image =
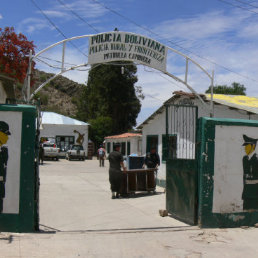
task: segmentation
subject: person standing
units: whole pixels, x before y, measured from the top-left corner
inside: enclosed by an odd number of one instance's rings
[[[5,185],[6,179],[8,156],[8,148],[2,145],[6,144],[11,134],[9,130],[9,126],[6,122],[2,121],[0,121],[0,213],[2,213],[3,209],[3,200],[5,197]]]
[[[104,163],[106,154],[106,150],[104,149],[102,145],[101,145],[99,149],[98,150],[99,164],[100,167],[104,167]]]
[[[43,165],[44,157],[44,149],[42,141],[39,146],[39,164]]]
[[[152,147],[150,152],[146,154],[145,161],[144,159],[144,164],[143,166],[147,165],[147,168],[155,168],[157,169],[160,164],[160,159],[159,155],[156,151],[156,148],[154,147]]]
[[[110,165],[109,172],[109,178],[112,195],[112,199],[117,198],[118,198],[121,191],[122,184],[123,180],[123,173],[121,170],[121,166],[123,170],[125,173],[126,169],[123,162],[123,157],[121,153],[120,152],[120,144],[116,143],[114,146],[114,151],[110,153],[108,157]]]
[[[156,170],[151,174],[149,176],[154,185],[153,184],[154,188],[156,188],[157,172],[158,166],[160,166],[160,159],[159,155],[156,151],[156,147],[152,147],[150,152],[146,154],[143,167],[147,166],[147,168],[155,168]],[[156,193],[156,190],[154,190],[154,193]]]

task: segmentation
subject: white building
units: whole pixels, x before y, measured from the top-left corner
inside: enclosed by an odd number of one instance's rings
[[[46,140],[54,140],[56,144],[60,149],[63,156],[72,144],[79,144],[83,146],[86,151],[86,157],[88,154],[88,128],[89,124],[78,120],[55,113],[51,112],[42,112],[42,119],[41,124],[40,137]]]
[[[107,154],[107,155],[114,150],[113,145],[116,143],[120,143],[121,145],[121,151],[122,155],[127,156],[128,156],[131,154],[137,154],[138,156],[142,155],[142,135],[137,133],[125,133],[119,135],[109,136],[105,137],[105,147]]]
[[[165,185],[166,175],[166,159],[168,155],[170,158],[185,159],[195,159],[196,126],[197,118],[210,116],[210,110],[193,94],[180,91],[176,91],[174,95],[140,125],[137,128],[142,130],[142,151],[144,155],[148,151],[152,145],[156,146],[161,160],[161,165],[158,174],[158,183],[163,186]],[[258,120],[258,98],[243,96],[224,95],[220,94],[214,94],[214,117],[223,118],[247,119]],[[204,95],[203,93],[202,98],[209,107],[210,104],[210,94]],[[168,138],[166,138],[166,131],[168,134]]]

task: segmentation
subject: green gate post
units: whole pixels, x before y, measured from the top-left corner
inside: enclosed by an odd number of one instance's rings
[[[245,170],[243,162],[247,155],[244,149],[245,146],[244,135],[254,138],[257,142],[258,136],[258,121],[254,120],[249,120],[218,118],[201,118],[199,122],[199,129],[200,131],[198,139],[200,141],[199,164],[199,196],[198,219],[198,223],[200,227],[229,227],[252,226],[258,222],[258,209],[254,207],[245,210],[243,203],[244,184],[250,184],[253,190],[251,198],[258,204],[258,185],[256,175],[258,173],[257,168],[249,174],[247,178],[249,182],[245,183]],[[248,160],[251,161],[251,154]]]
[[[1,189],[2,195],[1,200],[3,204],[3,208],[0,212],[0,231],[11,232],[33,232],[38,230],[39,217],[38,214],[38,178],[37,155],[37,138],[38,136],[36,128],[37,109],[35,106],[25,105],[11,105],[5,104],[0,106],[0,123],[9,125],[8,140],[5,145],[0,144],[0,150],[2,153],[4,149],[7,154],[6,165],[2,165],[5,163],[0,155],[0,164],[1,168],[5,167],[6,177],[2,180]]]

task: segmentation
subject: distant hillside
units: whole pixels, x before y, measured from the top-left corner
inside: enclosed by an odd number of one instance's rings
[[[81,94],[83,87],[84,86],[62,76],[59,76],[53,80],[39,91],[36,95],[37,98],[40,98],[41,102],[41,111],[50,111],[59,113],[71,117],[75,117],[77,110],[76,101],[77,103],[78,98]],[[44,71],[35,70],[35,74],[33,76],[34,83],[32,92],[48,79],[54,75],[54,74],[43,72]]]

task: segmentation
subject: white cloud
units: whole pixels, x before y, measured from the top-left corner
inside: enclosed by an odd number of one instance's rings
[[[258,22],[256,18],[247,13],[239,12],[234,12],[227,14],[220,12],[209,12],[185,19],[177,19],[163,22],[157,25],[153,29],[162,37],[156,40],[167,44],[165,39],[178,42],[183,48],[181,51],[190,56],[204,67],[210,74],[213,69],[215,70],[215,84],[225,84],[230,85],[235,81],[246,85],[248,95],[258,96],[258,75],[257,71],[258,63],[257,57],[258,53],[258,46],[255,39],[258,35]],[[146,98],[142,102],[142,111],[138,119],[138,123],[144,120],[161,105],[166,100],[172,96],[172,92],[178,90],[190,91],[184,85],[176,82],[172,79],[156,71],[149,68],[143,69],[142,66],[138,66],[138,76],[139,80],[136,85],[142,86]],[[84,17],[95,18],[95,20],[106,12],[103,8],[86,1],[79,0],[74,2],[69,5],[72,9]],[[199,70],[190,64],[189,69],[188,83],[198,92],[203,94],[210,85],[210,79]],[[170,55],[167,64],[169,72],[184,79],[185,65],[184,60],[175,55]],[[80,53],[72,48],[68,48],[66,57],[66,61],[77,64],[85,62],[85,57]],[[83,84],[87,79],[87,72],[73,71],[63,75]],[[122,29],[132,31],[151,37],[150,33],[130,25]],[[61,49],[52,50],[50,54],[52,59],[60,58]],[[63,12],[69,14],[67,9],[62,8],[61,13],[54,12],[55,8],[51,8],[52,14],[58,16]],[[36,26],[40,26],[40,21],[35,21],[30,31],[36,30]],[[40,64],[40,68],[53,72],[55,70],[41,66]],[[247,77],[254,78],[255,81],[245,78]],[[72,15],[66,17],[72,18]],[[190,53],[185,50],[189,49]]]
[[[105,8],[100,5],[97,4],[87,0],[78,0],[69,3],[65,3],[64,1],[61,1],[65,4],[63,5],[60,3],[56,4],[49,8],[42,11],[45,13],[45,14],[53,18],[58,18],[62,17],[69,20],[74,19],[78,19],[72,12],[76,13],[76,14],[82,18],[97,18],[104,15],[107,11]]]
[[[191,40],[199,40],[205,38],[209,38],[222,33],[225,33],[231,30],[231,28],[237,25],[241,22],[242,18],[241,16],[236,19],[235,17],[225,15],[221,12],[213,12],[209,13],[205,13],[191,18],[183,19],[178,19],[166,21],[163,22],[156,27],[155,30],[157,32],[165,38],[172,38]]]
[[[215,83],[220,84],[225,84],[229,85],[235,81],[242,83],[247,87],[247,94],[253,94],[258,95],[258,75],[257,71],[258,63],[257,57],[258,51],[257,39],[258,33],[258,21],[257,17],[245,12],[234,12],[225,14],[222,12],[215,12],[211,13],[205,13],[191,18],[185,19],[166,21],[155,27],[155,31],[163,36],[167,39],[172,41],[176,41],[184,48],[179,50],[189,55],[211,73],[212,68],[215,70]],[[195,71],[191,76],[191,83],[199,93],[207,89],[208,82],[204,83],[205,80],[199,78],[201,74]],[[181,67],[181,63],[176,64],[174,61],[173,66]],[[256,80],[246,79],[248,77]],[[188,53],[187,49],[191,50]]]
[[[18,31],[22,31],[30,34],[34,32],[40,31],[41,29],[50,27],[46,20],[37,18],[27,18],[25,19],[19,23],[18,27]]]
[[[258,23],[255,23],[253,22],[245,25],[239,33],[238,36],[244,38],[257,38],[258,36]]]
[[[74,11],[78,11],[79,13],[85,17],[92,18],[100,17],[100,16],[104,15],[107,11],[105,8],[98,4],[92,2],[92,1],[79,0],[77,1],[73,1],[75,2],[71,3],[71,7]]]
[[[0,13],[0,19],[3,19],[3,17]]]
[[[47,15],[49,17],[63,18],[67,18],[71,15],[69,15],[65,12],[60,11],[56,10],[47,10],[43,11],[45,15]]]

